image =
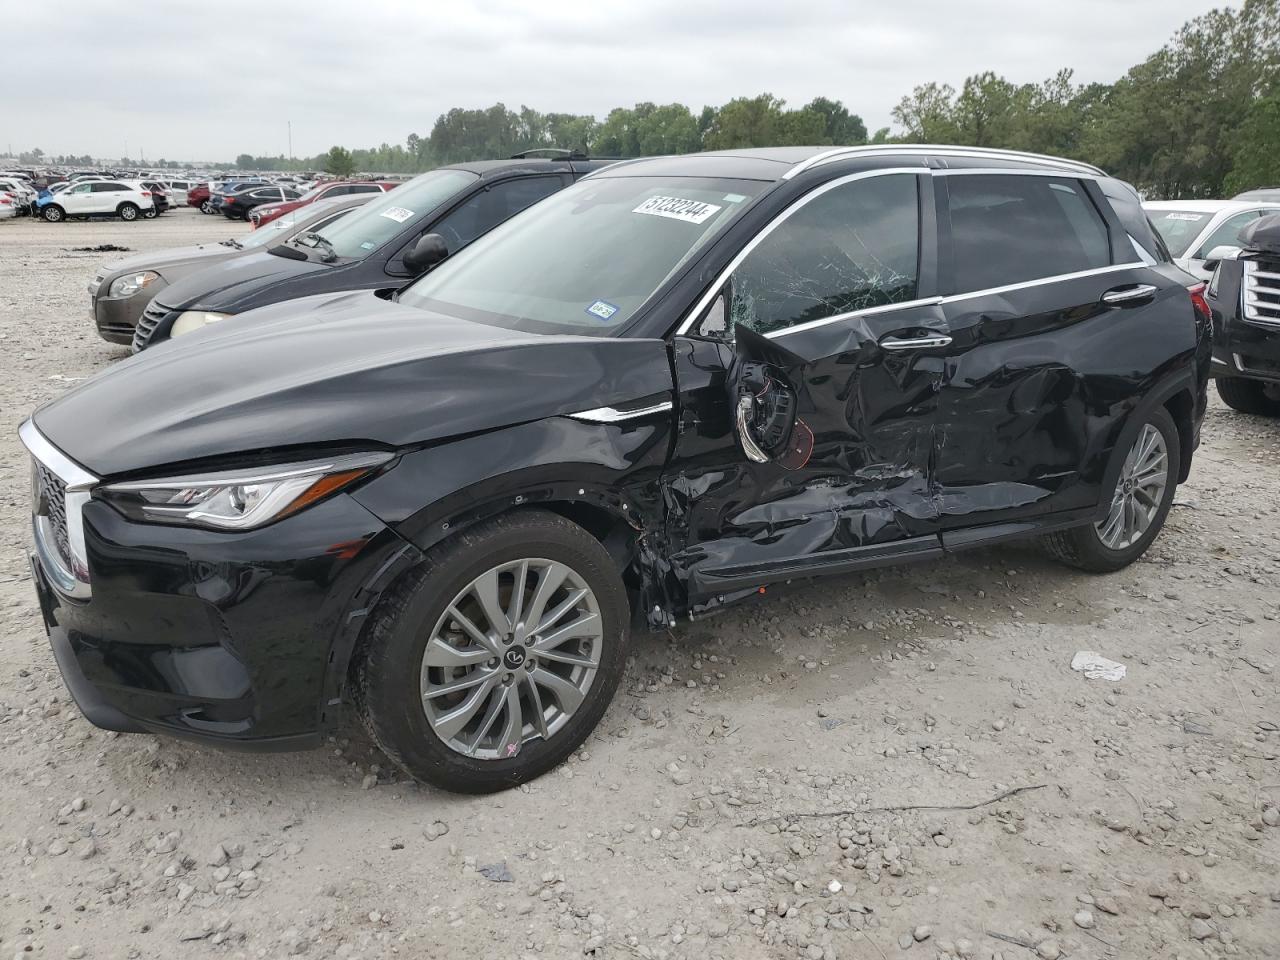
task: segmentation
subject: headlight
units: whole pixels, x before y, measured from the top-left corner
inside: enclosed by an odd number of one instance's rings
[[[258,527],[296,512],[364,478],[395,457],[388,452],[341,456],[279,466],[113,484],[98,489],[97,495],[111,503],[128,516],[141,521],[242,530]]]
[[[108,297],[130,297],[159,278],[159,274],[153,271],[146,271],[119,277],[112,282],[109,288]]]
[[[176,337],[202,329],[206,325],[218,322],[231,316],[230,314],[213,312],[197,311],[189,311],[180,313],[173,323],[170,334],[171,337]]]

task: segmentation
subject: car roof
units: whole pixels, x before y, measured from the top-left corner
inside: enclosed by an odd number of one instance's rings
[[[812,168],[848,159],[868,159],[890,165],[906,157],[918,162],[927,161],[945,168],[951,161],[990,162],[1003,168],[1044,170],[1049,169],[1072,175],[1105,176],[1099,168],[1078,161],[1016,151],[946,145],[911,144],[888,144],[844,147],[810,146],[751,148],[620,161],[594,176],[623,176],[666,175],[704,176],[772,181],[790,179]]]
[[[616,160],[592,158],[566,157],[553,159],[541,158],[516,158],[501,160],[482,160],[453,163],[437,169],[456,169],[474,173],[484,179],[492,178],[518,171],[534,173],[581,172],[595,171],[616,162]]]
[[[1157,211],[1162,210],[1210,213],[1232,212],[1247,210],[1268,205],[1268,201],[1228,200],[1189,200],[1185,201],[1144,201],[1143,208]]]

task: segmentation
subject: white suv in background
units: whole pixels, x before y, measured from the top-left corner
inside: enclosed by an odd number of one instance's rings
[[[93,217],[116,216],[125,221],[134,221],[155,206],[150,191],[137,181],[113,180],[80,181],[57,194],[55,199],[44,206],[41,211],[43,218],[50,222],[58,222],[70,217]]]
[[[1143,208],[1168,247],[1175,261],[1181,268],[1207,282],[1212,278],[1214,265],[1221,256],[1210,256],[1221,247],[1239,248],[1237,237],[1242,229],[1259,217],[1280,211],[1280,203],[1260,201],[1189,200],[1185,201],[1151,201],[1143,203]]]

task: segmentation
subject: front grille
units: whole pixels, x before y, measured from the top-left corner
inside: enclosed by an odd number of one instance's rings
[[[1243,318],[1249,322],[1270,327],[1280,327],[1280,260],[1244,260],[1243,264],[1244,276],[1243,303]]]
[[[132,350],[136,353],[144,349],[149,345],[150,339],[155,330],[166,318],[170,311],[153,300],[145,309],[133,333]]]
[[[35,508],[36,515],[47,517],[53,530],[55,546],[59,556],[68,569],[72,568],[72,556],[70,545],[66,512],[66,491],[64,482],[55,474],[37,460],[33,460],[33,494],[36,499]]]

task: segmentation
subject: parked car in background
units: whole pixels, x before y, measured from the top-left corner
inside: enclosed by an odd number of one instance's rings
[[[1272,188],[1261,188],[1243,192],[1236,195],[1233,199],[1239,201],[1257,202],[1280,203],[1280,187],[1274,187]]]
[[[32,212],[38,193],[25,178],[11,177],[0,177],[0,194],[5,194],[11,196],[13,200],[13,205],[18,215],[24,215]]]
[[[281,202],[265,204],[255,209],[250,218],[257,226],[269,222],[274,218],[294,209],[317,201],[350,195],[382,193],[400,185],[399,183],[366,181],[333,181],[315,187],[293,199]]]
[[[299,195],[295,190],[274,185],[251,187],[227,194],[223,199],[220,210],[228,219],[249,220],[250,211],[264,204],[296,200]]]
[[[40,408],[19,432],[34,459],[35,590],[67,687],[92,722],[117,731],[169,732],[227,746],[319,746],[349,699],[384,752],[413,777],[455,791],[507,789],[550,770],[582,745],[604,713],[625,670],[633,615],[655,630],[761,593],[769,584],[928,558],[1020,537],[1041,537],[1054,557],[1083,571],[1121,570],[1150,548],[1190,467],[1205,406],[1210,326],[1152,233],[1133,189],[1082,163],[994,151],[892,145],[881,148],[777,148],[643,160],[602,169],[467,246],[399,293],[338,292],[275,305],[108,369]],[[341,221],[333,233],[398,198],[409,211],[424,198],[421,178]]]
[[[267,185],[265,181],[258,178],[238,179],[212,183],[209,201],[212,213],[220,213],[223,201],[228,195],[245,190]]]
[[[1207,282],[1212,275],[1214,262],[1209,255],[1218,247],[1236,244],[1236,238],[1243,228],[1266,213],[1280,211],[1280,202],[1194,200],[1190,201],[1147,201],[1142,206],[1168,247],[1178,265],[1191,274]]]
[[[166,212],[170,206],[167,189],[162,182],[151,180],[140,181],[145,188],[151,191],[154,206],[152,211],[143,214],[149,218],[152,218]]]
[[[1222,257],[1218,263],[1206,295],[1214,320],[1214,368],[1216,389],[1224,402],[1238,411],[1275,418],[1280,416],[1280,214],[1271,214],[1247,224],[1238,242],[1239,248]]]
[[[182,336],[206,324],[268,304],[329,291],[399,287],[429,265],[412,251],[425,234],[437,234],[435,241],[454,253],[497,224],[609,161],[582,159],[520,159],[459,164],[425,173],[388,194],[375,194],[365,207],[331,227],[294,238],[291,242],[209,269],[165,289],[152,300],[138,325],[133,345],[136,352],[173,336]]]
[[[188,192],[197,185],[193,182],[186,180],[165,180],[164,184],[169,196],[170,205],[175,206],[188,205]]]
[[[210,181],[195,184],[189,189],[187,195],[187,206],[197,207],[202,213],[209,214],[216,212],[212,207],[211,194],[214,183]]]
[[[12,194],[7,192],[0,192],[0,219],[11,219],[19,216],[19,205],[20,201]]]
[[[151,192],[136,181],[82,180],[75,183],[55,196],[41,208],[41,215],[46,221],[57,222],[73,217],[117,217],[126,221],[135,221],[154,206]]]
[[[168,286],[214,265],[281,243],[305,231],[323,229],[367,201],[366,197],[350,197],[316,204],[279,218],[263,229],[214,244],[203,244],[136,255],[101,265],[88,286],[91,315],[101,338],[112,343],[127,345],[132,343],[137,324],[144,310],[153,297]]]

